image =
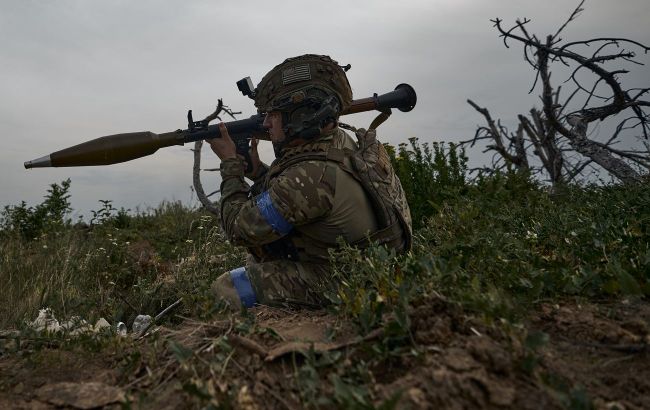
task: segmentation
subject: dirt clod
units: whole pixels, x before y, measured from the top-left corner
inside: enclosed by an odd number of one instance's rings
[[[44,385],[35,392],[36,397],[41,400],[59,406],[69,406],[80,409],[90,409],[104,406],[110,404],[124,401],[125,397],[121,389],[98,382],[76,383],[63,382]]]

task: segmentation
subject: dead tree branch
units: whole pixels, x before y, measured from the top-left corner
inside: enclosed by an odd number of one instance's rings
[[[505,160],[505,167],[510,170],[513,166],[517,169],[530,169],[525,151],[523,137],[523,132],[520,128],[515,134],[509,135],[508,130],[499,123],[493,120],[488,110],[479,106],[471,100],[466,101],[476,110],[483,115],[488,125],[487,127],[479,127],[476,132],[473,140],[461,142],[461,144],[466,144],[471,142],[472,147],[477,142],[481,140],[490,140],[495,143],[487,145],[485,152],[494,151]],[[503,142],[506,141],[507,145]]]
[[[219,190],[206,195],[200,179],[201,166],[201,150],[204,142],[200,140],[195,142],[193,150],[194,159],[193,168],[193,184],[198,198],[207,211],[215,215],[220,216],[220,209],[208,198],[211,196],[219,192]],[[210,122],[216,119],[221,120],[219,114],[224,112],[234,119],[236,114],[241,114],[238,112],[234,112],[227,106],[223,104],[222,99],[218,99],[218,103],[214,112],[206,117],[203,121],[206,125]]]
[[[473,140],[465,141],[473,145],[479,141],[486,142],[486,151],[493,151],[507,164],[529,169],[535,174],[535,166],[531,167],[528,156],[537,157],[542,164],[539,169],[548,174],[551,183],[569,182],[581,175],[588,166],[597,165],[622,182],[627,183],[640,181],[650,168],[650,154],[646,151],[635,149],[615,149],[614,145],[625,142],[628,147],[633,141],[621,131],[638,132],[636,139],[647,140],[650,132],[649,100],[642,98],[647,98],[650,88],[625,88],[622,77],[629,72],[621,64],[628,63],[643,65],[637,58],[636,50],[648,54],[650,48],[636,41],[617,37],[602,37],[564,43],[560,36],[569,23],[573,22],[584,9],[582,0],[569,17],[553,35],[548,35],[543,42],[534,34],[529,33],[526,27],[530,19],[517,20],[511,28],[504,28],[502,19],[497,18],[492,21],[507,49],[513,41],[523,44],[525,61],[536,71],[531,91],[541,84],[542,110],[532,109],[529,116],[518,115],[519,127],[517,132],[511,135],[504,133],[499,121],[494,121],[486,110],[467,100],[486,119],[487,127],[479,127]],[[622,112],[629,113],[605,143],[592,139],[588,130],[592,123],[612,118]],[[560,101],[560,87],[554,87],[551,80],[551,66],[558,61],[570,70],[569,78],[565,82],[570,81],[575,88],[564,101]],[[576,96],[584,99],[578,108],[569,108]],[[585,56],[581,51],[586,47],[593,47],[594,51]],[[613,64],[620,64],[616,69],[608,68]],[[584,79],[587,73],[592,80]],[[533,148],[529,153],[527,147]]]

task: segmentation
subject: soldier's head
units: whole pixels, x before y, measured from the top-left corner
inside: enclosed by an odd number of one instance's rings
[[[319,136],[322,130],[336,124],[339,114],[348,107],[352,100],[352,91],[343,68],[328,56],[309,54],[287,59],[265,75],[255,90],[255,104],[259,112],[267,114],[264,124],[269,130],[273,140],[311,139]]]

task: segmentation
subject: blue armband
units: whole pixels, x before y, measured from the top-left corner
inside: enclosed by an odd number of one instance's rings
[[[256,296],[251,283],[246,273],[246,267],[239,267],[229,272],[234,286],[239,296],[241,302],[244,307],[249,308],[254,306],[257,302]]]
[[[256,204],[260,212],[268,224],[278,233],[282,235],[288,234],[294,227],[287,221],[284,218],[273,204],[268,190],[260,194],[256,199]]]

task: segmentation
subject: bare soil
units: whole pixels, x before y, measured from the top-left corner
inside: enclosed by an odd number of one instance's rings
[[[306,400],[296,381],[296,371],[308,358],[338,357],[339,369],[352,367],[361,362],[370,363],[369,396],[375,406],[396,397],[396,408],[431,409],[439,408],[460,409],[490,408],[545,409],[561,408],[650,409],[650,304],[644,301],[592,304],[569,302],[540,305],[524,325],[488,324],[439,297],[430,297],[411,307],[411,336],[415,351],[372,361],[373,346],[385,346],[388,340],[381,328],[361,338],[354,326],[324,312],[300,312],[267,308],[253,309],[255,327],[243,330],[241,322],[230,321],[202,322],[188,319],[174,328],[161,328],[153,335],[122,348],[114,346],[95,352],[50,347],[23,354],[11,353],[0,355],[0,409],[101,408],[121,408],[120,401],[126,400],[145,408],[195,408],[208,403],[246,409],[305,408]],[[333,396],[334,389],[327,377],[322,377],[319,393]],[[216,348],[214,341],[225,333],[232,350]],[[183,359],[184,351],[168,348],[170,340],[190,351],[191,358]],[[200,403],[192,392],[193,386],[212,397]]]

